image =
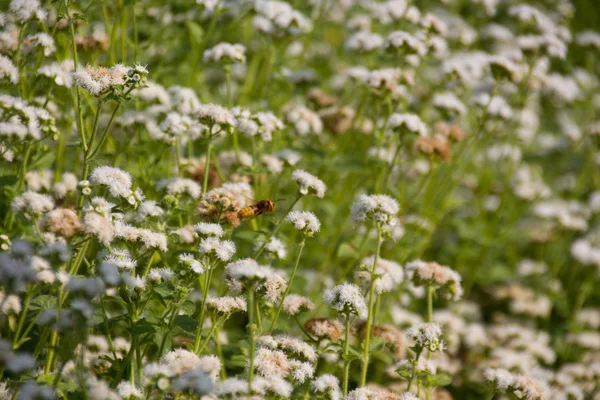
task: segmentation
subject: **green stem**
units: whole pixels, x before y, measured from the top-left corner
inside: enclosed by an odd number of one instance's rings
[[[351,361],[349,358],[349,347],[350,321],[350,315],[347,315],[346,320],[346,325],[344,339],[343,357],[344,359],[343,384],[343,397],[346,398],[348,390],[349,370],[350,365]]]
[[[69,23],[69,30],[71,42],[73,59],[74,65],[74,70],[78,70],[78,58],[75,34],[75,31],[69,7],[69,0],[63,0],[63,2],[66,12],[67,19]],[[83,152],[87,151],[87,145],[85,135],[82,112],[81,107],[81,97],[80,90],[79,86],[75,85],[76,99],[76,107],[78,127],[79,129],[82,147]]]
[[[25,145],[25,150],[24,155],[19,168],[19,179],[16,190],[16,194],[18,195],[22,192],[24,185],[27,166],[31,151],[33,141],[27,141]],[[12,227],[14,220],[14,214],[11,210],[8,218],[8,224],[7,222],[8,229],[12,229]]]
[[[181,164],[181,155],[179,139],[178,136],[175,141],[175,146],[176,166],[177,170],[176,174],[180,177],[182,173]]]
[[[371,272],[371,278],[369,295],[368,314],[365,337],[363,348],[362,365],[360,386],[365,386],[368,369],[369,359],[369,349],[372,327],[374,323],[373,317],[374,312],[373,311],[375,301],[375,283],[376,279],[375,275],[380,254],[381,247],[383,239],[382,238],[382,233],[381,222],[377,222],[377,229],[378,233],[377,242],[377,248]]]
[[[429,284],[428,286],[427,284],[427,317],[426,322],[430,323],[432,320],[433,299],[433,294],[434,290],[433,285]]]
[[[91,159],[95,157],[102,147],[114,120],[119,109],[122,103],[119,101],[113,110],[113,111],[106,127],[103,132],[97,145],[95,150],[92,151],[89,157]],[[134,86],[125,94],[127,95],[133,90]],[[90,143],[90,148],[92,147],[92,143]]]
[[[15,334],[13,342],[13,348],[17,349],[19,342],[19,338],[29,307],[32,295],[32,291],[31,289],[27,291],[27,292],[23,307]]]
[[[136,7],[136,0],[133,0],[133,6],[132,4],[133,14],[133,24],[134,38],[133,59],[134,63],[137,63],[137,55],[139,40],[138,30],[137,23],[137,13],[135,9]]]
[[[49,351],[45,367],[45,374],[49,374],[50,373],[53,362],[55,350],[56,344],[57,346],[58,336],[57,331],[53,330],[51,335]]]
[[[155,253],[153,251],[149,258],[145,267],[143,277],[146,278],[150,270],[153,260]]]
[[[254,256],[256,260],[262,253],[267,244],[269,243],[271,238],[277,233],[286,217],[300,199],[302,196],[299,192],[296,198],[292,203],[289,208],[286,212],[278,222],[275,228],[269,235],[261,246],[257,251]]]
[[[412,386],[413,380],[414,382],[415,373],[415,369],[422,351],[422,348],[420,348],[418,352],[416,354],[414,363],[411,374],[408,384],[407,388],[407,392],[409,392]]]
[[[117,359],[116,353],[112,339],[112,334],[111,336],[106,310],[103,299],[103,296],[100,296],[100,303],[103,316],[104,328],[105,328],[107,340],[108,340],[109,348],[115,360]]]
[[[126,62],[126,8],[125,8],[122,0],[119,0],[120,30],[121,58],[121,62]]]
[[[223,355],[222,347],[219,340],[219,331],[217,327],[214,334],[215,336],[215,345],[216,351],[218,356],[221,361],[220,377],[222,381],[226,379],[227,377],[226,371],[224,353]]]
[[[197,352],[197,354],[200,354],[205,348],[209,342],[218,326],[217,322],[213,320],[213,324],[205,340]],[[217,338],[215,338],[215,341],[217,341]]]
[[[200,346],[201,335],[206,307],[206,303],[211,282],[213,272],[214,268],[213,266],[209,265],[208,270],[205,275],[205,280],[203,291],[203,297],[200,315],[199,317],[198,324],[194,344],[194,353],[198,354]]]
[[[162,357],[162,354],[164,350],[166,343],[168,337],[173,325],[175,317],[176,317],[177,313],[177,307],[174,307],[173,309],[168,323],[167,334],[164,335],[159,348],[158,354],[158,358]]]
[[[433,295],[434,289],[432,284],[428,284],[426,289],[427,291],[427,317],[426,322],[430,323],[432,322],[433,304]],[[433,388],[429,386],[426,390],[426,400],[430,400]],[[429,349],[427,353],[427,358],[430,359],[431,357],[431,352]]]
[[[227,99],[228,97],[228,107],[231,108],[233,107],[233,103],[231,85],[231,68],[229,65],[225,65],[224,68],[225,73],[226,77]]]
[[[305,246],[306,237],[305,235],[299,245],[298,255],[297,256],[294,267],[286,288],[280,302],[276,312],[269,329],[269,332],[271,332],[275,326],[276,322],[281,311],[283,307],[284,302],[289,292],[294,278],[296,274],[299,263],[304,246]]]
[[[248,383],[248,394],[250,395],[252,392],[252,386],[254,371],[254,358],[256,343],[256,326],[254,323],[254,307],[255,297],[254,288],[250,287],[248,290],[248,302],[247,306],[248,314],[248,324],[247,328],[250,336],[250,349],[249,360]]]
[[[208,141],[207,151],[205,163],[205,168],[203,182],[203,194],[207,193],[208,185],[208,180],[210,164],[210,159],[212,148],[212,138],[209,138]]]
[[[402,145],[402,141],[400,137],[398,138],[399,142],[395,152],[392,160],[386,171],[383,182],[384,182],[384,190],[389,184],[389,178],[391,175],[391,173],[398,157],[400,153]]]

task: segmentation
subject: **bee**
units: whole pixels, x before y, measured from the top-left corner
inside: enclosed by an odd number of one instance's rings
[[[284,199],[279,199],[275,201],[271,200],[262,200],[255,204],[242,208],[238,213],[238,218],[242,219],[253,218],[259,215],[270,213],[274,211],[274,203],[279,201],[286,200]]]

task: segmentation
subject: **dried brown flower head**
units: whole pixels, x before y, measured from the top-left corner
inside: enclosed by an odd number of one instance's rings
[[[435,127],[435,132],[436,132],[450,139],[458,142],[463,140],[465,136],[465,133],[463,129],[460,125],[456,123],[438,122]]]
[[[341,108],[336,107],[332,107],[327,109],[322,110],[319,114],[324,123],[328,130],[334,133],[343,133],[350,129],[355,115],[355,109],[346,106]]]
[[[337,103],[337,98],[329,95],[325,93],[322,89],[318,88],[311,88],[307,94],[307,98],[316,105],[320,107],[331,107]]]
[[[446,162],[450,160],[452,153],[450,144],[447,138],[443,135],[439,133],[432,137],[424,136],[418,138],[415,144],[416,150],[424,154],[429,155],[436,153],[442,160]]]
[[[372,336],[381,338],[393,351],[395,357],[399,359],[404,357],[407,347],[407,341],[403,333],[392,325],[384,324],[386,325],[374,325],[372,331]],[[356,329],[360,338],[364,338],[366,334],[366,325],[365,321],[361,321],[356,325]]]
[[[76,212],[70,209],[58,208],[51,211],[46,214],[45,225],[48,231],[67,238],[70,238],[81,230],[82,226],[81,222],[76,213]]]
[[[338,321],[333,319],[321,318],[314,318],[306,321],[305,325],[305,329],[313,336],[319,338],[327,339],[333,342],[336,341],[343,336],[344,332],[344,328],[342,324]]]

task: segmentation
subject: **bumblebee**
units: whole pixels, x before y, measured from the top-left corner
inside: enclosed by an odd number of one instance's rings
[[[257,203],[253,205],[242,208],[238,213],[238,218],[242,219],[253,218],[260,215],[273,212],[274,210],[274,202],[285,200],[286,199],[280,199],[275,201],[269,200],[262,200]]]

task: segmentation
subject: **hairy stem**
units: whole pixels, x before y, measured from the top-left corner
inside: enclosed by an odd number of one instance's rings
[[[346,397],[348,390],[349,370],[351,361],[348,356],[349,350],[349,340],[350,328],[351,324],[350,315],[347,315],[346,320],[346,324],[344,337],[344,341],[343,356],[344,360],[343,383],[343,394],[344,398]]]
[[[284,302],[289,292],[294,278],[296,274],[299,263],[304,246],[305,246],[306,237],[305,235],[299,245],[298,253],[292,273],[289,280],[287,284],[286,290],[285,290],[270,326],[269,331],[270,333],[275,326],[276,322],[281,311],[283,307]]]
[[[377,241],[377,248],[371,272],[371,280],[369,293],[368,316],[366,326],[365,339],[363,345],[362,367],[361,374],[360,386],[365,386],[369,361],[369,350],[372,327],[374,323],[374,310],[375,296],[375,280],[376,282],[375,274],[380,254],[382,242],[382,233],[381,222],[377,222],[377,230],[378,234]]]

